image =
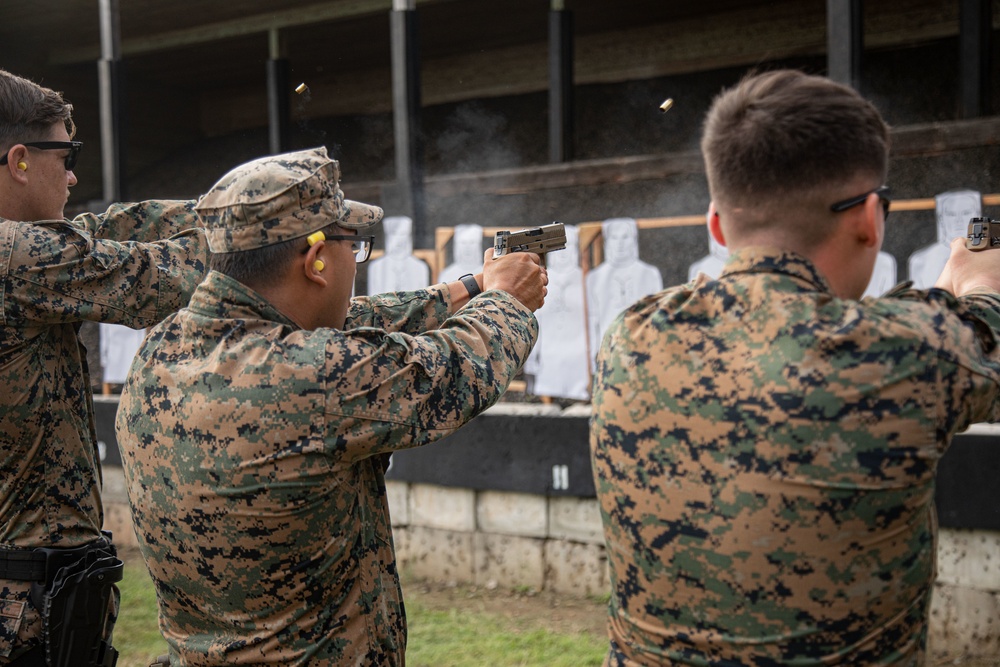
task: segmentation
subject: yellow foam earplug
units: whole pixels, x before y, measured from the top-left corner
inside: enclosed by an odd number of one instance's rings
[[[314,263],[314,267],[317,272],[322,272],[325,268],[325,263],[321,260],[316,260]]]
[[[325,234],[321,231],[317,231],[307,237],[307,241],[309,246],[313,245],[317,242],[326,240]]]
[[[28,167],[26,163],[20,160],[17,164],[17,168],[23,171],[27,171]]]

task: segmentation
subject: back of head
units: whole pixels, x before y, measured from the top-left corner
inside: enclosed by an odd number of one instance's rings
[[[75,133],[75,127],[72,120],[72,106],[63,99],[60,93],[0,69],[0,153],[15,144],[46,139],[54,125],[62,122],[71,138]]]
[[[701,145],[705,160],[711,195],[719,211],[727,214],[740,231],[752,232],[764,226],[787,225],[787,232],[802,236],[798,241],[812,245],[824,238],[829,226],[803,223],[822,222],[839,193],[854,180],[869,177],[876,185],[884,182],[888,166],[889,130],[876,108],[852,89],[825,78],[791,70],[779,70],[748,76],[715,99],[705,121]]]

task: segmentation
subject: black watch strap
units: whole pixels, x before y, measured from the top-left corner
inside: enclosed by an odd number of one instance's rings
[[[458,279],[464,284],[468,292],[470,300],[482,292],[473,274],[465,274]]]

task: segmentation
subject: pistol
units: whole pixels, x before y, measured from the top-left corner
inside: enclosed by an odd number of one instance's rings
[[[540,255],[557,250],[566,249],[566,237],[564,224],[560,222],[554,222],[550,224],[514,232],[506,231],[497,232],[494,239],[494,249],[493,260],[513,252],[532,252]]]
[[[966,244],[966,248],[970,250],[977,251],[1000,247],[1000,220],[995,220],[984,217],[972,218],[968,224]]]

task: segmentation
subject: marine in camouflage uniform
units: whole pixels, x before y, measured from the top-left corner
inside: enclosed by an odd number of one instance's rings
[[[0,557],[25,555],[36,547],[75,548],[102,539],[101,474],[86,353],[77,333],[83,321],[114,322],[137,328],[149,326],[183,305],[204,275],[208,250],[202,230],[197,230],[193,202],[157,201],[111,206],[104,214],[85,214],[73,219],[18,221],[0,218]],[[0,665],[39,645],[42,630],[39,612],[28,598],[31,581],[0,578]],[[77,183],[65,150],[20,150],[24,157],[4,160],[3,169],[17,169],[30,184],[42,180],[47,168],[60,172],[56,202],[26,201],[20,210],[62,212],[68,187]],[[4,84],[44,90],[1,70]],[[15,195],[6,190],[0,212],[17,206]],[[61,121],[52,128],[57,140],[70,138]],[[16,151],[7,143],[1,151]]]
[[[706,276],[637,301],[616,319],[602,342],[594,382],[591,447],[612,578],[607,665],[711,665],[766,667],[780,665],[923,665],[935,556],[934,473],[954,434],[974,422],[998,419],[1000,298],[995,281],[941,282],[942,289],[917,291],[904,284],[880,299],[857,300],[866,284],[816,250],[834,244],[872,266],[882,235],[857,243],[862,230],[881,230],[878,194],[870,192],[812,217],[835,230],[820,245],[794,251],[780,245],[786,229],[761,238],[740,228],[739,190],[717,172],[720,149],[739,155],[742,145],[715,141],[706,150],[713,196],[727,208],[711,218],[713,231],[733,241],[734,250],[717,281]],[[716,102],[716,115],[753,109],[751,125],[734,123],[746,137],[761,131],[752,124],[772,113],[776,124],[789,112],[804,125],[815,120],[811,105],[856,106],[852,93],[821,79],[780,72],[749,79]],[[780,157],[796,168],[796,145],[788,142]],[[834,132],[851,133],[849,119],[835,118]],[[869,190],[879,177],[877,167],[862,172]],[[979,256],[995,274],[1000,255]],[[709,123],[706,142],[725,135]],[[795,193],[780,194],[795,210]],[[959,261],[975,254],[957,247]]]
[[[186,308],[152,329],[140,350],[123,393],[116,426],[141,550],[156,585],[161,629],[170,646],[172,665],[403,665],[406,637],[405,616],[394,555],[383,473],[388,453],[443,438],[497,401],[526,358],[538,332],[532,309],[506,291],[488,288],[456,312],[456,293],[469,300],[461,282],[411,292],[354,298],[341,326],[312,327],[253,288],[213,270]],[[237,253],[291,240],[306,252],[306,236],[331,224],[361,231],[381,219],[381,209],[344,200],[338,185],[339,169],[322,148],[256,161],[225,176],[199,204],[213,253]],[[541,289],[538,257],[516,259]],[[313,270],[312,255],[294,259],[293,280]],[[355,273],[351,255],[342,290],[346,307]],[[324,254],[319,274],[327,275],[337,264]],[[300,300],[306,301],[315,284],[305,278]]]

